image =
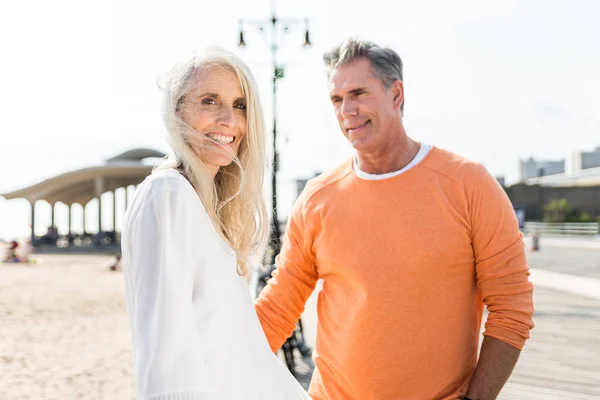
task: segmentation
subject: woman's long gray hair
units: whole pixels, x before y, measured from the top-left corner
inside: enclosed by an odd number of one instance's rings
[[[168,142],[174,154],[161,164],[156,169],[174,168],[179,170],[192,184],[199,196],[211,220],[221,236],[236,252],[238,263],[238,272],[243,275],[247,273],[249,257],[262,249],[266,239],[268,230],[268,220],[263,189],[263,185],[266,163],[265,125],[257,87],[253,77],[246,64],[238,56],[219,48],[211,48],[203,54],[194,54],[176,64],[169,73],[163,86],[164,96],[162,115],[166,127]],[[215,67],[219,67],[231,71],[237,76],[246,103],[247,123],[246,134],[240,143],[237,155],[231,154],[233,161],[230,165],[220,168],[216,176],[212,178],[205,163],[193,149],[206,146],[208,138],[192,129],[182,118],[179,108],[184,98],[195,86],[198,73]],[[222,151],[229,151],[223,147]]]

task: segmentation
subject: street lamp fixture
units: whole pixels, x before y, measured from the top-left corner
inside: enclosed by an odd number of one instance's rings
[[[284,77],[284,70],[283,66],[277,63],[277,53],[282,42],[281,37],[290,31],[292,26],[297,25],[304,25],[305,31],[303,47],[311,46],[310,34],[308,26],[308,19],[281,19],[276,16],[273,5],[272,17],[268,19],[258,20],[240,19],[239,24],[240,24],[239,39],[238,45],[241,47],[246,47],[246,43],[244,37],[244,26],[257,26],[259,31],[264,34],[268,29],[270,34],[268,38],[272,57],[272,69],[273,73],[272,80],[273,102],[273,144],[272,193],[272,218],[269,244],[270,250],[270,254],[265,261],[270,264],[273,264],[281,246],[280,242],[281,234],[277,206],[277,174],[278,168],[277,135],[277,101],[276,97],[277,91],[277,80]]]
[[[305,27],[306,25],[305,32],[305,40],[303,46],[306,47],[311,46],[312,44],[310,38],[310,33],[308,27],[308,21],[306,18],[305,23]]]

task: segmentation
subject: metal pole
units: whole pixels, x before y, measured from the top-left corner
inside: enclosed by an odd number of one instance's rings
[[[272,254],[271,264],[275,262],[275,258],[280,250],[280,239],[281,235],[277,210],[277,179],[278,165],[277,140],[277,61],[276,56],[278,48],[276,42],[276,31],[277,19],[275,15],[274,1],[272,4],[273,16],[271,21],[273,26],[271,30],[271,44],[272,62],[273,66],[272,70],[273,74],[273,95],[272,104],[273,114],[273,159],[272,182],[272,225],[270,243]]]
[[[271,251],[270,258],[268,252],[265,256],[264,263],[274,263],[275,258],[279,252],[281,246],[280,242],[281,234],[280,226],[278,216],[277,193],[277,175],[279,167],[279,159],[277,149],[277,80],[283,76],[283,69],[278,67],[277,62],[277,52],[279,48],[278,41],[277,29],[280,23],[284,23],[284,33],[289,30],[289,25],[304,24],[305,28],[305,41],[304,46],[311,45],[309,36],[308,25],[308,19],[280,19],[276,17],[275,6],[275,0],[272,0],[271,4],[272,10],[272,17],[268,20],[248,20],[240,19],[239,46],[245,47],[246,43],[244,38],[243,29],[244,24],[254,25],[258,25],[260,31],[264,33],[264,27],[270,23],[270,39],[270,43],[272,59],[272,79],[273,103],[272,107],[273,111],[273,147],[272,151],[273,163],[271,182],[272,185],[271,190],[272,223],[270,234],[269,247]]]
[[[545,171],[544,170],[544,165],[542,165],[539,169],[539,174],[542,179],[540,180],[539,185],[540,206],[540,220],[544,222],[544,194],[543,179]]]

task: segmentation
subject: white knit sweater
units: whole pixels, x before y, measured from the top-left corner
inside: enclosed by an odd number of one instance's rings
[[[270,349],[254,310],[249,291],[244,279],[237,274],[235,254],[217,233],[195,191],[188,181],[175,170],[164,170],[153,173],[141,184],[126,215],[122,235],[123,268],[135,357],[134,362],[137,399],[144,400],[240,400],[279,399],[283,400],[310,399],[306,393]]]

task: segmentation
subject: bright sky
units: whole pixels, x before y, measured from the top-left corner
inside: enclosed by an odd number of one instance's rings
[[[287,70],[278,90],[278,126],[281,138],[281,213],[284,217],[295,196],[294,179],[333,166],[352,152],[335,123],[321,63],[321,54],[346,36],[359,36],[395,48],[404,60],[406,97],[405,124],[412,138],[442,147],[485,164],[492,174],[506,176],[508,183],[518,178],[518,158],[562,158],[577,150],[591,149],[600,144],[600,33],[600,2],[589,0],[488,0],[391,1],[308,0],[277,2],[279,17],[309,18],[313,47],[301,48],[304,32],[301,26],[287,34],[279,55]],[[117,0],[26,0],[6,2],[0,4],[0,34],[2,38],[0,142],[0,193],[14,190],[69,170],[102,163],[104,159],[138,146],[168,151],[159,112],[160,94],[155,81],[184,53],[209,45],[220,45],[237,52],[249,63],[260,85],[267,121],[271,121],[270,52],[257,29],[246,28],[247,49],[236,48],[239,18],[270,18],[271,0],[167,1]],[[0,239],[28,235],[29,207],[27,201],[0,199]],[[36,228],[40,234],[49,223],[49,205],[38,204]],[[58,210],[59,230],[66,231],[65,210]],[[109,212],[103,224],[112,225]],[[90,229],[96,218],[89,212]]]

